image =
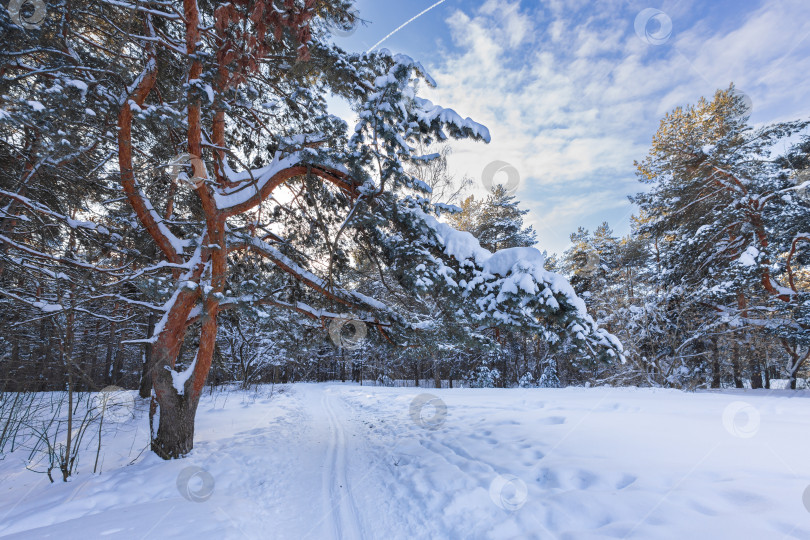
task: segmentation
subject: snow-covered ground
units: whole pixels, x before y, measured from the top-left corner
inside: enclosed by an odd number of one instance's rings
[[[145,402],[137,401],[138,417],[125,422],[104,449],[103,474],[93,475],[89,456],[72,482],[50,484],[45,476],[24,470],[23,455],[13,453],[0,462],[0,536],[15,538],[208,538],[359,539],[468,538],[810,539],[810,500],[802,501],[810,480],[810,405],[808,392],[775,391],[688,394],[676,391],[641,389],[466,389],[446,390],[298,384],[254,395],[242,393],[206,395],[199,409],[195,450],[187,459],[165,462],[142,450],[146,442]]]

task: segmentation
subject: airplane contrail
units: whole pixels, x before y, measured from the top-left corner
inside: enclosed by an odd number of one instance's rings
[[[422,11],[398,27],[383,38],[366,51],[367,54],[372,51],[389,38],[405,27],[409,24],[428,12],[448,0],[440,0],[435,3]]]

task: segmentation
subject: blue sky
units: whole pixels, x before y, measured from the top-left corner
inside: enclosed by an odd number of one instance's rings
[[[642,188],[635,178],[633,160],[643,158],[663,114],[676,106],[691,103],[733,83],[752,100],[752,124],[810,117],[810,0],[731,0],[647,2],[608,0],[447,0],[387,39],[382,46],[420,59],[439,84],[437,89],[424,89],[424,96],[487,125],[493,136],[492,144],[456,142],[450,164],[453,173],[474,178],[481,193],[480,172],[495,159],[512,164],[522,176],[517,195],[530,212],[526,219],[538,230],[541,249],[560,253],[567,247],[569,234],[581,225],[590,229],[607,220],[618,234],[627,234],[633,208],[626,198]],[[370,22],[348,37],[337,37],[335,42],[348,49],[364,51],[437,0],[359,0],[356,4],[362,18]],[[662,12],[646,23],[638,16],[647,7]]]

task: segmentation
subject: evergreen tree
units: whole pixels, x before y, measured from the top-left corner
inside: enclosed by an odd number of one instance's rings
[[[537,386],[541,388],[558,388],[561,386],[557,371],[556,361],[552,359],[545,368]]]
[[[634,196],[648,220],[640,230],[661,241],[657,245],[661,273],[658,288],[670,297],[666,302],[687,302],[694,317],[709,324],[693,324],[694,334],[684,336],[685,341],[693,344],[693,355],[705,358],[712,348],[711,335],[723,328],[735,334],[732,368],[737,386],[741,386],[746,372],[760,374],[761,366],[755,361],[749,366],[741,365],[739,348],[750,347],[752,327],[760,325],[756,313],[764,309],[772,310],[776,318],[767,325],[780,328],[789,349],[806,339],[808,320],[801,310],[804,294],[791,283],[792,259],[782,255],[793,250],[809,215],[807,207],[791,195],[796,186],[770,158],[770,152],[776,143],[805,128],[806,122],[786,122],[755,129],[747,125],[746,106],[732,87],[717,92],[712,101],[701,99],[697,105],[675,109],[663,119],[647,158],[637,164],[639,180],[650,185],[650,191]]]
[[[537,244],[537,236],[532,226],[525,226],[523,217],[528,213],[528,209],[521,209],[515,195],[510,194],[502,184],[493,187],[492,192],[482,201],[476,201],[472,195],[462,202],[461,211],[449,217],[450,223],[457,229],[472,233],[481,242],[481,246],[491,251],[515,247],[529,247]]]

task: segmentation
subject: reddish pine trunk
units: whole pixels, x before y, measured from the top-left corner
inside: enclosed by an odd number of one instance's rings
[[[207,168],[194,165],[194,177],[206,180],[194,183],[194,191],[198,197],[205,220],[205,235],[199,264],[181,281],[195,283],[196,287],[181,290],[160,326],[160,331],[151,345],[151,356],[144,371],[144,380],[151,374],[156,401],[160,408],[159,426],[151,448],[164,459],[181,457],[193,448],[194,416],[212,361],[217,330],[218,299],[225,287],[228,267],[225,219],[254,208],[277,187],[289,179],[310,172],[309,166],[297,165],[281,171],[263,186],[261,192],[224,212],[219,210],[209,186]],[[148,201],[139,188],[132,159],[132,135],[133,105],[142,106],[157,82],[158,64],[154,48],[147,45],[148,60],[145,69],[124,101],[118,116],[118,154],[122,188],[136,216],[162,253],[165,260],[179,266],[174,272],[175,279],[181,279],[179,267],[184,263],[184,254],[172,241],[171,236],[162,230]],[[228,70],[230,45],[225,43],[218,53],[217,101],[213,126],[215,182],[221,186],[231,185],[223,175],[220,162],[226,153],[219,149],[225,145],[225,108],[219,99],[227,87],[240,83],[247,68],[233,74]],[[174,388],[173,375],[185,335],[192,322],[189,318],[193,307],[202,303],[201,332],[193,370],[181,389]],[[196,0],[183,0],[186,53],[191,60],[187,81],[198,80],[203,70],[198,49],[200,42],[200,14]],[[203,155],[202,135],[204,118],[199,97],[194,89],[189,87],[187,113],[187,152],[199,161]],[[295,17],[281,19],[274,13],[272,18],[258,22],[286,27],[295,32],[304,45],[309,39],[309,29],[306,22],[314,12],[313,3],[308,1]],[[226,3],[215,11],[217,37],[224,39],[227,25],[241,15]],[[355,191],[342,174],[321,173],[323,177],[351,193]],[[249,54],[259,59],[269,53],[263,46],[251,47]],[[210,281],[201,293],[204,268],[210,268]],[[308,60],[306,45],[298,48],[298,59]],[[330,291],[315,287],[324,294],[332,298]],[[166,211],[167,217],[172,215],[171,201]]]
[[[193,449],[194,429],[194,421],[199,398],[192,395],[178,395],[176,391],[165,393],[162,399],[158,400],[160,408],[159,422],[157,434],[152,443],[152,450],[159,456],[165,459],[173,459],[182,457],[187,454]],[[158,384],[158,380],[164,377],[156,377],[155,383]],[[171,376],[167,371],[166,373],[171,380]]]
[[[201,347],[198,353],[193,374],[185,383],[182,395],[174,386],[171,372],[166,369],[156,369],[152,377],[159,409],[159,422],[156,436],[152,442],[152,450],[164,459],[173,459],[183,457],[193,449],[195,415],[210,364],[210,355],[214,350],[209,351],[209,359],[206,363],[204,357],[206,351]],[[156,352],[156,366],[168,365],[160,361],[168,351],[161,350]]]

